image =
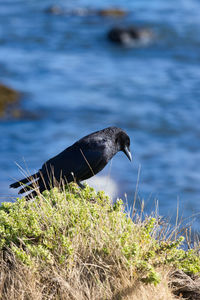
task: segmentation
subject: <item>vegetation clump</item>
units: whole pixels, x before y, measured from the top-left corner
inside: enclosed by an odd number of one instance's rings
[[[145,285],[150,286],[151,292],[141,299],[150,299],[155,291],[156,299],[174,299],[167,285],[163,284],[164,294],[159,298],[158,287],[167,275],[168,271],[178,269],[183,271],[187,274],[198,274],[200,270],[200,257],[196,251],[191,249],[187,251],[180,248],[184,238],[172,239],[162,235],[161,226],[156,218],[147,217],[143,220],[136,215],[134,220],[126,213],[122,200],[118,200],[113,206],[109,198],[102,192],[97,192],[88,186],[81,191],[74,182],[66,187],[65,192],[60,192],[57,188],[47,191],[28,202],[23,198],[18,200],[14,203],[4,202],[0,208],[0,242],[1,260],[0,299],[137,299]]]

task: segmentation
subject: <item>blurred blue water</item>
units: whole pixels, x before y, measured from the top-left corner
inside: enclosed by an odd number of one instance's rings
[[[84,135],[96,130],[112,125],[120,126],[127,131],[132,141],[133,164],[131,165],[123,154],[119,154],[112,160],[111,177],[118,183],[120,196],[127,192],[129,204],[133,201],[136,185],[139,166],[141,166],[138,194],[139,198],[144,199],[148,212],[154,208],[155,198],[159,200],[159,214],[172,217],[176,215],[177,200],[179,204],[179,214],[185,218],[194,214],[200,213],[200,53],[200,20],[199,16],[200,4],[199,0],[172,0],[164,1],[158,0],[150,1],[138,0],[133,2],[121,0],[99,1],[92,2],[88,0],[66,1],[55,1],[67,10],[79,7],[102,8],[118,6],[130,12],[128,16],[122,19],[104,18],[96,16],[55,16],[43,12],[53,1],[19,0],[0,0],[0,81],[23,92],[22,108],[37,114],[36,119],[0,120],[0,199],[5,200],[9,196],[16,196],[16,192],[7,187],[15,179],[19,179],[21,175],[15,162],[32,172],[36,171],[42,163]],[[135,48],[123,48],[110,44],[106,38],[106,33],[113,25],[131,24],[150,28],[154,33],[153,39],[148,45]],[[196,215],[194,227],[199,230],[200,226],[200,216]],[[110,166],[107,166],[103,173],[108,174]]]

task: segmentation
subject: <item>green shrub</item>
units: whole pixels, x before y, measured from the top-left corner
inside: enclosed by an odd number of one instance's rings
[[[200,272],[200,258],[198,254],[195,250],[184,251],[180,247],[183,241],[182,237],[176,240],[160,240],[156,237],[156,233],[160,230],[160,226],[155,218],[146,217],[144,221],[134,222],[125,212],[122,200],[119,200],[112,206],[109,198],[102,192],[96,192],[88,186],[81,191],[75,183],[68,185],[63,193],[55,188],[50,191],[46,191],[41,195],[37,196],[34,200],[28,202],[23,198],[18,200],[14,203],[3,202],[0,208],[0,247],[1,251],[5,251],[10,248],[20,262],[37,271],[46,266],[60,265],[71,270],[78,264],[82,262],[92,266],[97,261],[112,269],[116,266],[120,264],[121,268],[130,271],[130,275],[139,279],[139,280],[156,284],[160,280],[159,275],[155,270],[163,266],[168,266],[181,269],[188,274]]]

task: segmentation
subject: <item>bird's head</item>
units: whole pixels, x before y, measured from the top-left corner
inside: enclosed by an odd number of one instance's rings
[[[130,139],[128,135],[123,131],[121,131],[117,133],[115,140],[116,146],[117,144],[118,151],[123,151],[130,161],[132,161],[132,156],[130,150]]]

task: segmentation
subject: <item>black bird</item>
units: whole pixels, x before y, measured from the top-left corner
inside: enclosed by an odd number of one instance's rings
[[[115,127],[109,127],[102,130],[95,132],[84,137],[76,142],[71,146],[67,148],[56,156],[45,162],[40,170],[34,174],[10,185],[11,188],[17,188],[22,185],[24,187],[18,192],[20,194],[31,191],[27,197],[35,197],[37,194],[37,188],[41,194],[45,190],[50,190],[52,187],[57,186],[61,182],[65,184],[75,181],[80,187],[84,187],[80,182],[89,178],[101,171],[112,157],[119,151],[123,151],[131,162],[132,159],[130,151],[130,139],[126,132],[119,128]]]

